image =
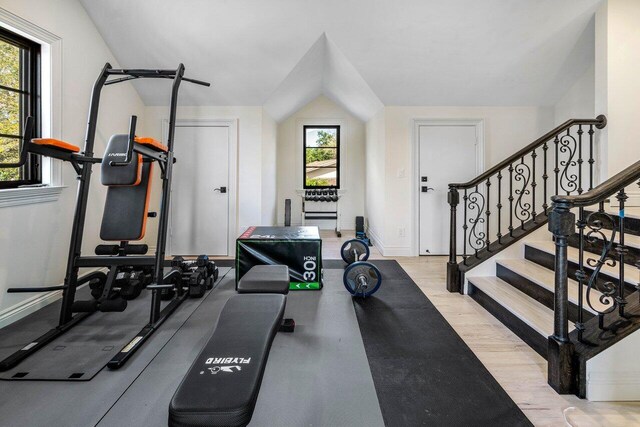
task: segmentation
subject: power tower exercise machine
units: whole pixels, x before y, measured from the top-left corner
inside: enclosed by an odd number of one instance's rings
[[[115,69],[107,62],[93,86],[84,149],[63,141],[47,138],[31,139],[34,125],[30,116],[25,123],[19,162],[0,165],[3,168],[21,167],[26,163],[29,152],[71,163],[78,176],[78,190],[64,285],[32,288],[11,288],[8,292],[43,292],[62,291],[62,301],[58,325],[0,362],[0,372],[12,368],[95,312],[121,312],[127,308],[127,300],[138,296],[144,287],[152,291],[149,322],[106,365],[114,370],[122,366],[187,297],[201,297],[207,288],[212,288],[217,272],[215,265],[205,256],[200,256],[197,261],[184,261],[181,257],[173,260],[169,274],[163,275],[173,166],[176,160],[173,151],[178,93],[182,80],[208,87],[209,83],[183,77],[185,66],[181,64],[174,70],[134,69]],[[128,134],[113,135],[102,158],[93,155],[101,90],[106,86],[141,78],[168,79],[173,80],[170,102],[169,126],[166,145],[151,138],[138,138],[135,134],[137,117],[132,115]],[[108,187],[100,235],[101,239],[120,243],[97,245],[94,256],[82,255],[81,250],[93,164],[101,164],[101,183]],[[148,210],[151,187],[152,169],[155,162],[160,166],[162,185],[162,197],[159,207],[159,215]],[[148,245],[128,243],[141,240],[145,233],[147,218],[158,216],[157,246],[154,256],[147,255]],[[82,301],[76,300],[76,289],[83,284],[90,284],[93,299]],[[79,268],[107,268],[108,272],[95,271],[79,278]]]

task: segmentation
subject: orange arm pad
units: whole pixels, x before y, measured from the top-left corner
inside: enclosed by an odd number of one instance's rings
[[[145,145],[155,150],[160,151],[167,152],[169,148],[160,142],[152,138],[148,137],[135,137],[135,142],[136,142],[140,144]]]
[[[77,153],[81,150],[78,146],[59,140],[51,138],[35,138],[31,140],[32,143],[37,145],[46,146],[64,151]]]

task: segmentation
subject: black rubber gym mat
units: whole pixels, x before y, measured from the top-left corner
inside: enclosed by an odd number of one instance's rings
[[[151,296],[151,291],[143,291],[141,296],[129,302],[127,309],[123,312],[107,313],[94,313],[54,341],[23,361],[16,367],[5,372],[0,372],[0,379],[25,381],[32,380],[89,381],[105,367],[108,361],[122,349],[142,328],[148,321]],[[3,344],[0,350],[0,357],[5,357],[24,346],[39,335],[44,333],[54,325],[57,319],[60,300],[44,309],[0,330],[0,340]],[[197,308],[202,300],[188,299],[177,309],[192,312]],[[80,298],[89,299],[88,289],[85,287],[78,292]],[[221,267],[219,282],[230,269],[225,267]]]
[[[375,260],[375,264],[381,272],[384,281],[378,292],[370,298],[353,300],[355,310],[384,420],[387,426],[416,426],[420,425],[451,426],[526,426],[532,425],[526,417],[474,354],[397,262],[387,260],[381,261]]]

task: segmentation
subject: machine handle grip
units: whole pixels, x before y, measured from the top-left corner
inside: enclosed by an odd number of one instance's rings
[[[208,87],[209,87],[212,85],[208,82],[202,81],[200,80],[183,77],[182,80],[196,84]]]
[[[130,164],[133,157],[133,151],[135,140],[135,130],[137,122],[137,116],[133,115],[131,116],[128,142],[127,151],[125,160],[121,162],[113,161],[110,162],[109,165],[118,167],[122,166],[126,166]]]
[[[34,127],[34,121],[33,117],[29,116],[25,119],[24,132],[22,137],[22,141],[20,145],[20,154],[18,162],[12,163],[0,163],[0,168],[14,168],[21,167],[26,164],[28,151],[28,145],[32,136],[33,131]]]

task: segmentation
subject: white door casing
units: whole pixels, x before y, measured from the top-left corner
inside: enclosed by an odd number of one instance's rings
[[[415,161],[412,188],[414,188],[414,231],[414,254],[419,255],[448,255],[450,210],[447,200],[448,184],[465,182],[477,176],[483,169],[483,128],[481,120],[460,120],[456,121],[438,120],[416,120],[414,130],[414,155]],[[463,233],[458,233],[458,248],[462,247]],[[462,225],[462,210],[458,209],[458,226]],[[427,192],[422,192],[422,187],[429,187]],[[423,177],[427,178],[426,182],[421,181]]]

